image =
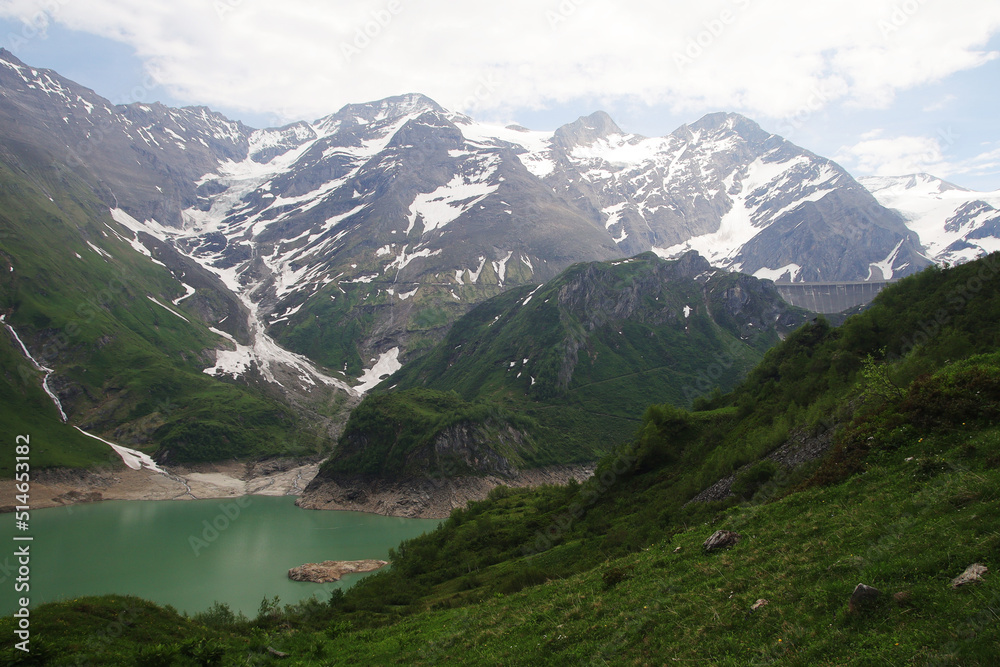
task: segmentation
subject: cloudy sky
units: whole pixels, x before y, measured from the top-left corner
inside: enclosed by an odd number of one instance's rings
[[[30,65],[50,67],[118,103],[156,100],[175,105],[204,104],[258,127],[321,117],[345,105],[408,92],[423,92],[449,108],[478,118],[550,130],[600,108],[609,112],[626,131],[661,136],[712,111],[737,111],[812,151],[835,159],[857,175],[891,175],[926,171],[973,189],[1000,190],[1000,3],[996,0],[709,0],[705,1],[515,0],[487,3],[449,0],[9,0],[0,0],[0,43]]]

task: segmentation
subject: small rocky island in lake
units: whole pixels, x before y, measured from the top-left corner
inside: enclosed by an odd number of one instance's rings
[[[346,574],[355,573],[361,573],[375,571],[388,564],[386,560],[361,560],[357,561],[325,561],[321,563],[308,563],[288,570],[289,580],[318,583],[326,583],[338,581]]]

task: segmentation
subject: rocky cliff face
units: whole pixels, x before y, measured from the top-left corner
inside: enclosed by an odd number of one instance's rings
[[[531,437],[513,426],[493,419],[480,422],[464,421],[449,425],[426,434],[422,445],[408,449],[403,459],[392,466],[379,466],[379,471],[389,477],[428,478],[462,475],[482,476],[487,475],[511,478],[515,477],[521,458],[517,453],[531,444]],[[340,460],[362,455],[370,448],[395,454],[400,441],[393,433],[376,433],[370,430],[348,430],[340,440],[335,457]]]

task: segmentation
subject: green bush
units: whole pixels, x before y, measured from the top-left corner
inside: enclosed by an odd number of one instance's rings
[[[499,588],[499,592],[505,594],[513,594],[525,588],[542,584],[547,582],[550,577],[544,570],[533,566],[529,566],[515,572],[514,575],[504,581]]]
[[[231,627],[239,622],[246,622],[246,618],[242,613],[238,614],[234,613],[228,604],[216,601],[208,610],[194,614],[193,621],[215,628],[222,628]]]
[[[736,495],[743,498],[751,498],[760,488],[774,477],[780,469],[780,464],[770,460],[761,460],[737,475],[731,487],[731,491]]]
[[[606,570],[602,573],[602,580],[604,589],[608,590],[612,588],[623,581],[627,580],[631,574],[631,569],[620,567],[613,567]]]

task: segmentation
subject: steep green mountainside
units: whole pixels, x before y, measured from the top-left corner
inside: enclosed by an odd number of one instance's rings
[[[42,388],[43,373],[37,371],[26,360],[19,347],[4,330],[0,337],[0,401],[3,407],[0,413],[0,430],[11,444],[5,451],[12,452],[14,439],[19,435],[26,435],[39,444],[38,453],[33,461],[38,468],[53,466],[83,467],[105,459],[113,452],[105,445],[85,436],[62,422],[55,405]],[[0,474],[11,477],[14,472],[14,457],[10,456],[8,461],[0,462]]]
[[[716,387],[731,389],[778,339],[811,316],[784,303],[771,283],[714,269],[695,252],[670,262],[648,253],[630,259],[575,265],[544,285],[512,289],[483,303],[454,324],[443,342],[387,379],[353,412],[335,454],[324,467],[324,473],[359,473],[388,476],[447,470],[447,474],[476,473],[474,459],[481,459],[478,472],[501,473],[514,469],[594,460],[634,435],[638,415],[651,401],[685,405]],[[475,424],[481,431],[461,437],[474,451],[462,465],[449,465],[434,453],[442,448],[440,435],[462,424]]]
[[[99,597],[44,606],[33,613],[33,630],[54,665],[84,657],[96,664],[182,664],[210,655],[219,664],[567,664],[657,664],[674,661],[719,665],[995,665],[1000,593],[1000,253],[948,270],[928,270],[884,291],[870,309],[834,329],[821,319],[776,346],[734,392],[698,402],[692,412],[660,404],[647,410],[636,438],[602,460],[594,477],[582,484],[526,490],[495,489],[488,499],[455,511],[437,531],[399,545],[389,567],[330,599],[281,609],[265,604],[256,620],[235,617],[223,604],[189,620],[131,602],[150,623],[127,625],[119,638],[97,646],[87,644],[88,629],[114,618],[126,601]],[[819,441],[829,446],[813,458],[770,458],[790,444]],[[689,502],[717,480],[735,472],[730,496],[707,502]],[[702,544],[719,529],[738,533],[736,546],[709,554]],[[952,581],[974,564],[987,568],[980,581],[956,587]],[[6,657],[12,656],[14,618],[0,620]],[[858,583],[876,588],[877,596],[849,602]]]
[[[693,251],[676,261],[666,261],[649,252],[626,260],[575,265],[541,287],[524,287],[488,301],[453,326],[444,342],[382,384],[399,389],[419,387],[456,391],[465,398],[520,393],[538,401],[556,397],[570,400],[597,411],[634,416],[635,397],[644,392],[640,405],[653,396],[665,402],[684,404],[717,385],[732,386],[781,336],[806,321],[806,312],[786,306],[769,283],[715,269]],[[623,396],[627,407],[607,402],[611,396]]]
[[[12,151],[0,145],[0,311],[41,365],[55,370],[49,381],[73,424],[131,447],[156,453],[166,461],[212,460],[299,449],[313,452],[321,443],[289,406],[257,389],[216,380],[202,371],[214,364],[211,350],[228,345],[198,318],[206,309],[224,313],[237,308],[211,289],[202,289],[176,305],[170,301],[185,296],[185,290],[163,263],[136,250],[133,233],[117,225],[94,195],[95,185],[82,176],[24,145]],[[107,449],[62,423],[53,401],[41,391],[42,374],[25,358],[13,336],[5,328],[0,341],[0,362],[3,366],[4,424],[10,433],[35,433],[47,457],[35,465],[80,465],[105,460]],[[1,474],[12,473],[12,461],[0,462]],[[230,335],[246,336],[237,326]]]

